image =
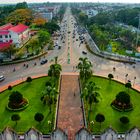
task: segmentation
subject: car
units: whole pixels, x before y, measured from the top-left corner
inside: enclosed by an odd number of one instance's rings
[[[42,65],[48,62],[48,60],[46,59],[43,60],[39,63]]]
[[[86,51],[82,51],[82,53],[86,55],[88,53]]]
[[[0,81],[3,81],[5,78],[2,74],[0,77]]]

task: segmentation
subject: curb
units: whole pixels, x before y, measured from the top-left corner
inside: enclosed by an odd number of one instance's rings
[[[48,53],[49,52],[45,52],[43,53],[38,55],[25,59],[24,59],[13,61],[8,62],[0,63],[0,66],[12,64],[15,64],[27,61],[33,60],[42,56]]]

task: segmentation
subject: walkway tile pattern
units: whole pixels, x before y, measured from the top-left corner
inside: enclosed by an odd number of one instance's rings
[[[81,128],[84,126],[82,110],[81,108],[80,91],[78,77],[77,75],[62,75],[61,83],[60,96],[59,106],[58,117],[57,127],[61,128],[63,130],[68,134],[68,140],[74,140],[75,133]]]

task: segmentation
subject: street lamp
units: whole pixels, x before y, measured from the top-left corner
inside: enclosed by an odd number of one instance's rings
[[[92,127],[93,130],[94,123],[93,119],[90,123]]]
[[[48,120],[49,132],[50,130],[51,126],[50,128],[51,124],[51,122],[52,121]]]
[[[125,84],[127,81],[128,73],[127,75],[126,73],[125,78]]]
[[[136,78],[136,75],[134,78],[133,86],[134,86]]]

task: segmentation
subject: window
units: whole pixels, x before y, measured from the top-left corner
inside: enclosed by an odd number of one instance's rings
[[[8,38],[8,35],[5,35],[5,38]]]
[[[2,38],[2,35],[0,35],[0,38]]]
[[[11,38],[11,35],[9,35],[9,38]]]

